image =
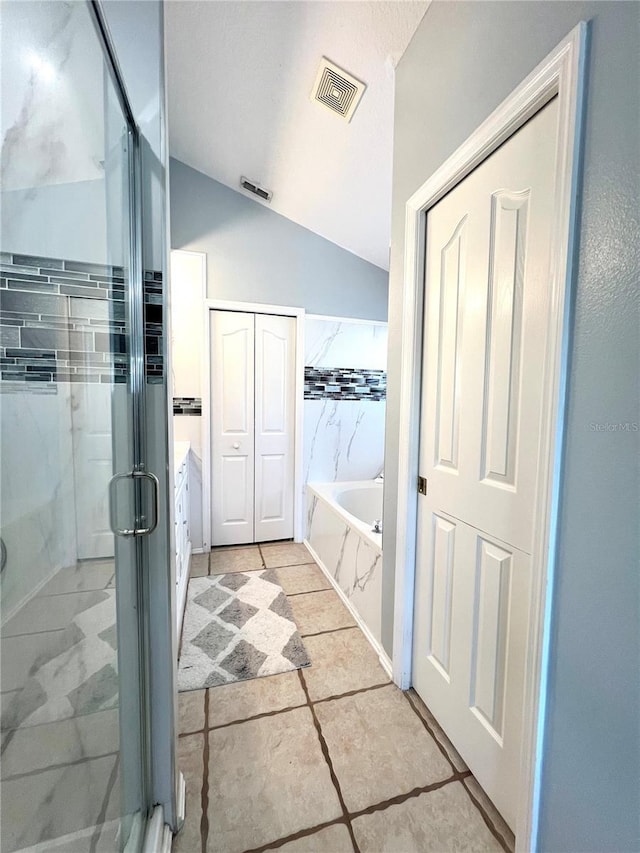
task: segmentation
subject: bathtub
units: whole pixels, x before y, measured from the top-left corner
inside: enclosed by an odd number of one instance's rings
[[[307,484],[307,544],[314,557],[339,593],[378,652],[383,656],[381,640],[382,540],[382,535],[372,531],[374,521],[382,518],[383,483],[371,481],[316,483]]]

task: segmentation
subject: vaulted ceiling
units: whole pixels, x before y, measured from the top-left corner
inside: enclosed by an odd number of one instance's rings
[[[428,7],[428,0],[344,2],[340,0],[189,0],[170,0],[165,4],[168,81],[170,149],[172,156],[238,191],[241,174],[273,191],[271,209],[378,266],[387,269],[390,237],[394,69]],[[309,98],[323,55],[368,85],[350,124]]]

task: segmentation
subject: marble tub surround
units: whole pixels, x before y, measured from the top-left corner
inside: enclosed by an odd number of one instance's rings
[[[280,849],[289,853],[442,853],[446,851],[513,851],[509,838],[502,835],[487,804],[474,794],[471,772],[455,768],[444,745],[434,738],[427,722],[405,695],[391,683],[358,626],[331,628],[305,639],[313,664],[304,670],[192,692],[179,705],[179,765],[187,781],[187,811],[184,829],[173,839],[175,853],[244,853]],[[294,613],[296,602],[319,598],[318,611],[344,610],[335,590],[308,590],[288,595]],[[289,574],[301,572],[300,588],[309,562],[286,567]]]
[[[343,487],[358,486],[362,484],[328,484],[307,485],[307,542],[327,575],[342,594],[367,629],[377,651],[381,654],[382,538],[380,534],[371,533],[367,525],[336,505],[335,492]]]

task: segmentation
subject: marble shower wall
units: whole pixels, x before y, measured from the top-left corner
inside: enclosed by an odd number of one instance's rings
[[[382,471],[384,463],[384,438],[386,402],[383,394],[376,394],[376,399],[350,399],[354,394],[327,389],[326,396],[316,399],[308,399],[318,394],[305,392],[304,409],[304,438],[303,459],[304,483],[373,479]],[[387,324],[359,322],[310,316],[305,320],[305,368],[326,369],[328,375],[332,369],[349,369],[354,376],[363,371],[386,371]],[[361,384],[366,381],[365,374],[360,375]]]
[[[129,325],[126,309],[124,271],[121,267],[65,259],[0,252],[0,403],[3,424],[0,435],[2,514],[1,535],[6,547],[6,564],[2,574],[2,621],[58,570],[74,565],[79,555],[76,540],[76,524],[82,522],[82,514],[76,519],[77,464],[84,435],[90,405],[84,402],[84,420],[77,421],[82,388],[107,420],[116,409],[111,384],[126,393]],[[145,320],[145,369],[148,385],[161,388],[164,375],[162,273],[150,271],[144,273]],[[96,504],[101,516],[94,520],[95,529],[107,529],[106,503]],[[108,478],[104,470],[95,485],[106,492]],[[106,392],[108,402],[100,407],[100,399]],[[105,419],[105,430],[112,424]]]
[[[61,385],[56,393],[36,393],[32,387],[29,393],[2,394],[0,401],[2,419],[1,442],[0,491],[2,495],[2,537],[6,547],[6,564],[2,574],[2,621],[6,618],[47,579],[62,567],[73,565],[76,559],[75,499],[71,407],[71,384]]]

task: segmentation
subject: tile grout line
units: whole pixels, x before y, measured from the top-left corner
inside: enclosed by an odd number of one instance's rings
[[[347,820],[343,815],[342,817],[313,826],[299,831],[288,836],[285,836],[269,842],[259,847],[243,851],[243,853],[265,853],[270,850],[277,849],[288,843],[312,836],[316,833],[333,826],[340,825],[346,826]]]
[[[322,752],[329,770],[332,782],[336,791],[353,847],[355,853],[360,853],[360,849],[357,843],[350,819],[349,812],[346,806],[338,779],[333,766],[328,746],[323,734],[321,726],[316,714],[314,706],[310,698],[305,679],[301,669],[297,669],[302,688],[305,694],[308,706],[312,716],[313,722],[317,732]]]
[[[209,832],[208,810],[209,802],[209,736],[208,732],[209,714],[209,690],[205,690],[204,705],[204,720],[203,743],[203,776],[201,796],[201,807],[202,813],[200,827],[201,835],[202,853],[207,853],[208,838]]]
[[[243,723],[271,717],[275,716],[279,714],[289,712],[305,706],[306,703],[302,702],[301,704],[287,707],[278,710],[260,713],[244,719],[235,720],[217,725],[210,726],[207,731],[211,732],[226,728],[234,725],[238,725]],[[183,736],[186,736],[191,733],[187,733]]]
[[[494,825],[490,818],[481,805],[472,795],[464,781],[468,777],[474,775],[468,770],[460,779],[466,792],[480,813],[483,820],[489,829],[496,838],[507,853],[512,853],[505,840]],[[407,692],[402,691],[406,699],[432,738],[447,761],[451,766],[455,773],[461,773],[461,771],[457,771],[445,748],[435,736],[430,726],[420,713],[418,709]]]
[[[329,586],[324,588],[311,590],[305,590],[300,592],[292,593],[285,593],[289,597],[295,597],[301,595],[306,595],[313,594],[321,592],[333,591],[332,587]],[[277,567],[280,568],[294,568],[292,567]]]
[[[461,772],[457,770],[452,760],[444,747],[435,736],[430,726],[420,713],[406,691],[402,691],[402,694],[406,699],[410,706],[417,716],[426,730],[429,734],[444,757],[451,767],[454,773]]]
[[[271,717],[292,711],[305,706],[308,702],[302,702],[301,704],[261,713],[244,718],[237,719],[217,725],[210,726],[206,729],[201,729],[179,733],[177,738],[184,738],[205,733],[256,720]],[[390,686],[392,682],[388,681],[383,683],[355,690],[340,694],[333,695],[314,700],[308,700],[314,705],[321,704],[346,698]],[[300,672],[300,669],[294,671]],[[209,690],[214,688],[206,688]]]
[[[484,821],[488,828],[503,848],[506,853],[513,853],[512,849],[509,845],[506,840],[497,828],[478,800],[474,796],[463,780],[462,782],[464,790],[465,790],[468,796],[480,813]],[[469,773],[469,777],[474,774]]]
[[[310,700],[313,705],[322,704],[327,702],[334,701],[377,690],[390,686],[391,682],[387,680],[386,682],[362,688],[355,689],[344,693],[325,697],[315,700]]]
[[[470,774],[470,771],[461,772],[455,771],[453,775],[437,782],[415,788],[410,791],[385,800],[380,801],[365,808],[349,814],[350,819],[354,819],[370,815],[379,811],[383,811],[392,806],[402,804],[409,800],[445,787],[451,783],[460,782]]]
[[[362,630],[355,624],[341,627],[318,632],[307,634],[299,634],[302,638],[322,636],[323,635],[351,629],[358,628],[358,630]]]

